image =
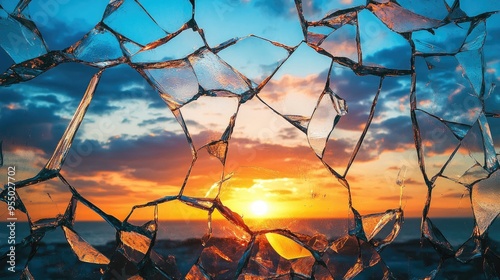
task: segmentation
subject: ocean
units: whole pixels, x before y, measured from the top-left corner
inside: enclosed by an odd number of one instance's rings
[[[380,251],[380,255],[395,279],[422,279],[430,275],[440,262],[440,257],[429,244],[421,244],[418,240],[420,236],[420,218],[407,218],[394,242]],[[33,260],[29,264],[29,269],[36,279],[101,279],[103,265],[91,265],[78,261],[65,240],[61,227],[46,233]],[[174,260],[176,265],[163,267],[172,275],[177,275],[176,279],[182,279],[197,261],[203,247],[199,239],[207,232],[207,221],[160,221],[155,251],[162,256],[168,256],[168,260]],[[317,233],[323,233],[331,240],[347,234],[347,219],[289,219],[271,220],[245,220],[254,231],[265,228],[287,228],[292,231],[312,236]],[[115,249],[116,231],[105,222],[75,222],[74,229],[80,236],[106,256],[111,257]],[[474,223],[472,218],[433,218],[433,222],[442,232],[456,251],[470,236]],[[484,279],[482,259],[478,258],[465,265],[450,257],[443,263],[435,279],[465,279],[469,280]],[[24,263],[30,252],[30,248],[20,248],[16,252],[18,261],[14,275],[5,269],[7,263],[0,264],[0,279],[19,279]],[[333,254],[326,256],[344,270],[331,270],[332,273],[337,273],[336,278],[340,279],[354,263],[357,257],[352,255],[340,256]],[[238,233],[235,226],[224,220],[213,220],[213,236],[218,237],[228,237],[234,232]],[[223,271],[227,272],[219,279],[233,279],[236,267],[235,261],[212,267],[217,275]],[[376,266],[367,269],[355,279],[382,279],[380,267]],[[500,222],[496,221],[490,228],[488,236],[494,240],[493,247],[497,249],[500,242]],[[6,223],[2,221],[0,231],[0,254],[6,252],[8,236]],[[16,225],[16,241],[20,242],[23,237],[29,234],[28,223],[19,221]],[[214,246],[234,246],[238,243],[233,239],[214,238],[209,241]],[[231,249],[224,252],[238,259],[237,251]],[[391,231],[389,225],[385,232],[381,232],[379,238]],[[212,259],[204,260],[212,263]],[[140,221],[133,224],[144,223]]]
[[[348,223],[346,219],[268,219],[266,220],[248,220],[247,223],[252,230],[256,230],[268,228],[286,228],[294,232],[310,235],[317,233],[325,234],[331,240],[347,234]],[[184,240],[192,238],[201,238],[208,230],[207,221],[159,221],[157,240]],[[471,235],[474,223],[473,218],[435,218],[431,221],[439,228],[454,248],[466,241]],[[103,245],[115,239],[115,230],[108,224],[104,222],[75,222],[74,229],[81,237],[91,244],[96,246]],[[420,238],[420,218],[406,218],[399,234],[395,241],[401,243]],[[224,220],[213,220],[213,236],[220,237],[227,237],[228,228],[235,230],[235,226]],[[44,243],[66,243],[62,229],[58,229],[47,233],[43,239]],[[29,228],[27,222],[16,222],[16,242],[29,234]],[[488,237],[500,243],[500,222],[496,221],[490,228]],[[0,233],[0,246],[5,247],[8,235],[7,224],[2,221]],[[390,232],[392,227],[388,226],[384,233]],[[133,223],[139,225],[141,220]]]

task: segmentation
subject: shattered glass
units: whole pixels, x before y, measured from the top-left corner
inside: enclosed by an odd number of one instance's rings
[[[12,279],[500,279],[500,94],[495,85],[500,81],[500,7],[495,0],[352,0],[348,1],[296,0],[269,1],[193,0],[157,1],[147,0],[73,1],[63,0],[0,0],[0,165],[4,187],[0,195],[0,278]]]

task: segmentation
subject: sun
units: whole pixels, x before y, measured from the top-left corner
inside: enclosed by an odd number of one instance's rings
[[[268,213],[269,208],[267,202],[260,200],[259,200],[252,202],[250,205],[250,209],[253,215],[256,216],[263,216]]]

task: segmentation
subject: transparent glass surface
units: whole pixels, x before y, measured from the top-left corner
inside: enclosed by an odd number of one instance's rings
[[[495,86],[500,80],[500,7],[496,0],[332,0],[183,0],[161,1],[139,0],[84,1],[68,0],[0,0],[0,172],[0,279],[500,279],[500,92]]]

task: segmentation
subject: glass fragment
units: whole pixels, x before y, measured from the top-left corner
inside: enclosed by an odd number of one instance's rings
[[[500,203],[500,139],[499,56],[500,12],[497,1],[447,0],[351,0],[321,1],[317,0],[243,1],[217,0],[111,0],[108,4],[77,1],[0,0],[0,165],[2,189],[0,199],[0,257],[1,279],[432,279],[498,279],[500,275],[499,227]]]

